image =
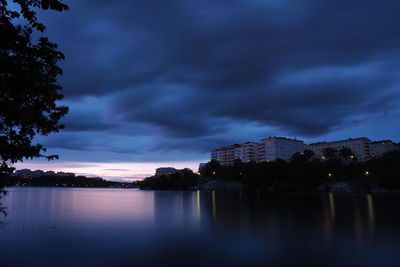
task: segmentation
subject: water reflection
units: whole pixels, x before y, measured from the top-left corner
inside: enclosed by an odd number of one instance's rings
[[[363,220],[361,216],[360,206],[358,202],[358,198],[354,198],[354,229],[355,239],[359,245],[362,243],[363,235]]]
[[[86,263],[107,265],[115,262],[121,264],[164,263],[168,261],[172,264],[215,264],[252,263],[256,264],[275,263],[380,263],[383,257],[388,261],[400,260],[396,249],[400,242],[397,237],[400,219],[396,212],[400,197],[387,195],[283,194],[256,195],[243,193],[186,191],[141,191],[117,189],[12,188],[10,194],[3,201],[9,208],[8,224],[0,228],[0,232],[3,241],[0,245],[0,256],[12,265],[28,263],[16,253],[22,248],[30,248],[26,260],[49,265],[51,260],[55,261],[63,255],[66,265],[71,266],[78,261],[82,265]],[[34,251],[52,251],[53,258],[37,256]]]
[[[373,201],[373,198],[369,193],[366,198],[367,198],[368,214],[369,224],[369,228],[372,236],[374,234],[375,222],[375,217]]]
[[[334,195],[331,193],[329,193],[328,196],[328,208],[327,206],[325,213],[324,211],[325,217],[324,224],[325,230],[325,234],[326,242],[328,243],[330,242],[333,235],[333,230],[335,223],[335,204]]]
[[[216,200],[215,191],[212,191],[212,206],[213,222],[217,221],[216,220],[216,215],[217,211],[216,208],[217,210],[216,205]]]

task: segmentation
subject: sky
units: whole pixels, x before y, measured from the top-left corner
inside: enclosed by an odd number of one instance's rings
[[[60,65],[65,73],[59,78],[65,98],[61,103],[70,107],[70,114],[63,119],[66,128],[60,133],[36,140],[46,146],[49,154],[60,154],[60,160],[54,161],[33,160],[18,164],[18,168],[71,171],[76,173],[114,178],[133,179],[152,175],[157,167],[165,166],[197,168],[199,163],[209,161],[212,148],[248,141],[256,141],[269,136],[284,136],[303,140],[307,143],[365,136],[373,140],[391,139],[399,143],[400,91],[400,20],[398,16],[400,2],[391,0],[189,0],[122,0],[116,1],[94,0],[65,0],[71,10],[61,13],[48,11],[39,13],[39,17],[47,26],[46,34],[67,57]]]

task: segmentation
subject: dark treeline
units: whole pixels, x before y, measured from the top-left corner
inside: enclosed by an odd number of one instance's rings
[[[188,169],[184,169],[180,171],[169,175],[154,176],[146,178],[143,180],[134,182],[134,184],[142,189],[166,190],[186,190],[191,188],[197,185],[200,179],[199,175],[195,174],[192,170]]]
[[[312,151],[307,150],[302,153],[295,153],[290,161],[279,160],[258,163],[254,162],[244,163],[237,159],[232,166],[221,166],[218,161],[213,160],[207,163],[200,171],[200,176],[188,170],[165,176],[152,176],[134,184],[144,189],[179,190],[191,189],[200,183],[212,180],[234,181],[242,183],[248,190],[267,191],[284,191],[288,192],[299,191],[318,191],[327,186],[339,183],[347,183],[360,191],[374,190],[378,188],[386,190],[400,190],[400,151],[391,151],[378,158],[371,159],[367,161],[358,161],[350,149],[343,149],[339,151],[327,148],[324,152],[324,159],[317,158]]]
[[[307,150],[302,153],[295,153],[290,161],[277,160],[272,162],[251,163],[243,163],[239,160],[235,161],[233,166],[222,166],[216,161],[212,161],[206,164],[200,171],[202,178],[229,180],[241,182],[251,190],[295,191],[313,191],[317,188],[323,185],[345,182],[349,183],[360,189],[369,190],[377,187],[388,190],[396,190],[400,189],[400,151],[392,151],[385,154],[379,158],[371,159],[367,161],[358,161],[352,153],[350,149],[343,149],[339,152],[334,149],[326,149],[324,152],[324,160],[315,157],[312,151]]]
[[[45,176],[29,179],[17,177],[13,177],[8,175],[1,179],[4,186],[31,186],[70,187],[133,187],[133,183],[125,183],[103,180],[104,179],[89,178],[82,176],[71,177],[55,176]]]

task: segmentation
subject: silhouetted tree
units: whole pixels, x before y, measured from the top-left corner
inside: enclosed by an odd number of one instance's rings
[[[216,160],[215,161],[214,159],[209,162],[205,164],[205,165],[200,171],[201,176],[205,177],[209,177],[213,176],[220,175],[223,168],[220,163]]]
[[[312,150],[305,150],[302,152],[295,152],[292,156],[291,161],[294,162],[299,162],[310,161],[315,154]]]
[[[300,162],[304,161],[304,159],[303,154],[299,152],[295,152],[292,156],[291,158],[291,162]]]
[[[167,190],[187,190],[197,185],[199,180],[199,176],[189,169],[185,169],[168,175],[154,176],[148,177],[140,181],[136,182],[136,185],[143,189]]]
[[[308,161],[310,161],[315,154],[314,151],[310,150],[304,150],[303,154],[305,159]]]
[[[43,155],[46,150],[41,144],[34,144],[33,140],[36,135],[47,135],[63,128],[59,121],[68,111],[67,107],[58,105],[57,101],[61,100],[63,96],[60,92],[61,88],[57,81],[57,76],[62,74],[62,70],[58,67],[57,63],[64,58],[63,54],[57,50],[57,45],[51,42],[45,37],[34,38],[34,36],[41,36],[45,29],[44,25],[37,20],[36,13],[37,9],[64,11],[69,7],[57,0],[0,0],[0,88],[1,92],[0,99],[0,172],[8,172],[12,171],[11,165],[24,159],[43,157],[49,159],[57,158],[57,155]],[[9,6],[13,1],[13,7]]]
[[[330,147],[323,149],[323,151],[322,151],[325,158],[329,160],[336,160],[338,158],[337,155],[337,151],[338,153],[337,149],[333,148],[328,148]]]
[[[351,159],[352,155],[354,159],[354,155],[351,149],[349,148],[343,147],[345,148],[340,149],[339,153],[340,157],[341,157],[346,160]]]

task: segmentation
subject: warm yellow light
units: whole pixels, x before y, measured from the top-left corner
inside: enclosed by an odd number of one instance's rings
[[[368,176],[369,174],[368,170],[367,172],[366,170],[365,175]]]
[[[327,176],[332,177],[332,174],[330,173],[327,174],[329,175]]]

